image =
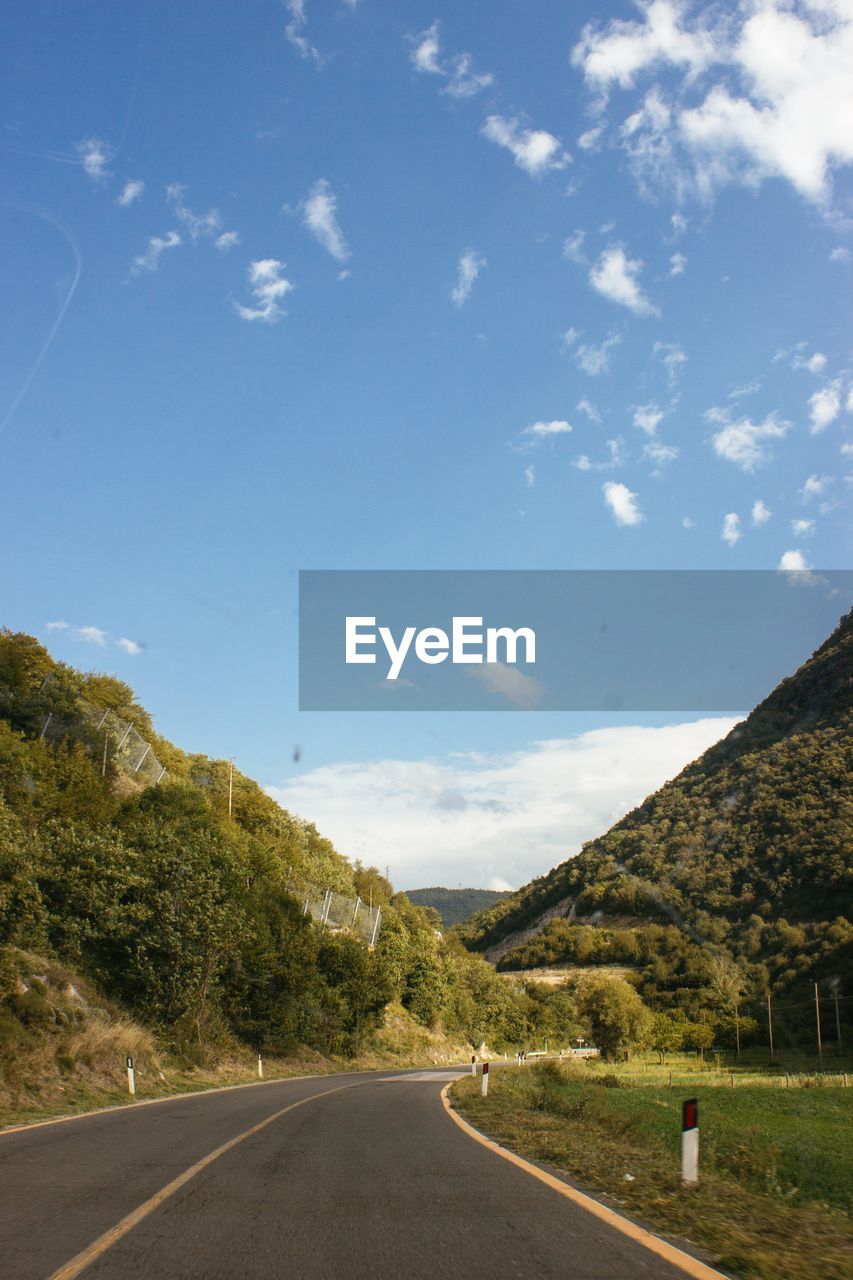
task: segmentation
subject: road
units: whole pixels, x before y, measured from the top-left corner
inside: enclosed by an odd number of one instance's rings
[[[684,1274],[711,1275],[667,1260],[492,1151],[454,1123],[441,1101],[441,1089],[454,1073],[431,1071],[375,1072],[268,1083],[183,1097],[0,1134],[0,1274],[4,1280],[117,1280],[145,1277],[149,1280],[331,1280],[523,1277],[569,1280],[683,1280]]]

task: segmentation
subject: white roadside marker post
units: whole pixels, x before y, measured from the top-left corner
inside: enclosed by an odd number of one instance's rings
[[[481,1096],[486,1097],[488,1093],[489,1069],[489,1062],[484,1062],[482,1066],[481,1087]]]
[[[476,1055],[471,1055],[471,1074],[473,1077],[476,1073]]]
[[[127,1066],[127,1071],[128,1091],[131,1096],[135,1095],[135,1076],[134,1071],[133,1058],[128,1056],[126,1060]]]
[[[259,1052],[257,1062],[257,1074],[259,1079],[263,1079],[263,1063],[262,1058]]]
[[[682,1111],[682,1170],[681,1177],[683,1186],[695,1186],[698,1182],[698,1148],[699,1140],[698,1117],[698,1100],[694,1098],[683,1101]]]

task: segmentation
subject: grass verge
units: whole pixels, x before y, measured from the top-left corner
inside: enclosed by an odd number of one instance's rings
[[[474,1126],[520,1154],[550,1164],[682,1246],[697,1248],[716,1265],[745,1277],[775,1280],[782,1276],[806,1280],[837,1280],[850,1275],[851,1240],[849,1215],[853,1150],[849,1141],[851,1092],[842,1088],[773,1091],[759,1085],[727,1090],[695,1084],[689,1090],[700,1102],[700,1185],[689,1193],[680,1186],[680,1090],[631,1083],[631,1078],[547,1061],[527,1068],[512,1068],[492,1074],[488,1098],[481,1099],[478,1081],[465,1077],[450,1090],[453,1103]]]

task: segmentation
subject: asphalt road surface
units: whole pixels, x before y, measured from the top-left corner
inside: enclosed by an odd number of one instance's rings
[[[467,1280],[534,1276],[564,1280],[680,1280],[689,1271],[659,1256],[488,1149],[457,1126],[442,1106],[440,1092],[452,1073],[438,1070],[403,1073],[365,1073],[271,1083],[172,1099],[0,1135],[0,1275],[3,1280],[125,1280],[237,1280],[461,1277]]]

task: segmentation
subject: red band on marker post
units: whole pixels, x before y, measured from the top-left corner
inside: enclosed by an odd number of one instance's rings
[[[682,1128],[683,1132],[698,1128],[698,1100],[694,1098],[683,1101],[682,1113]]]

